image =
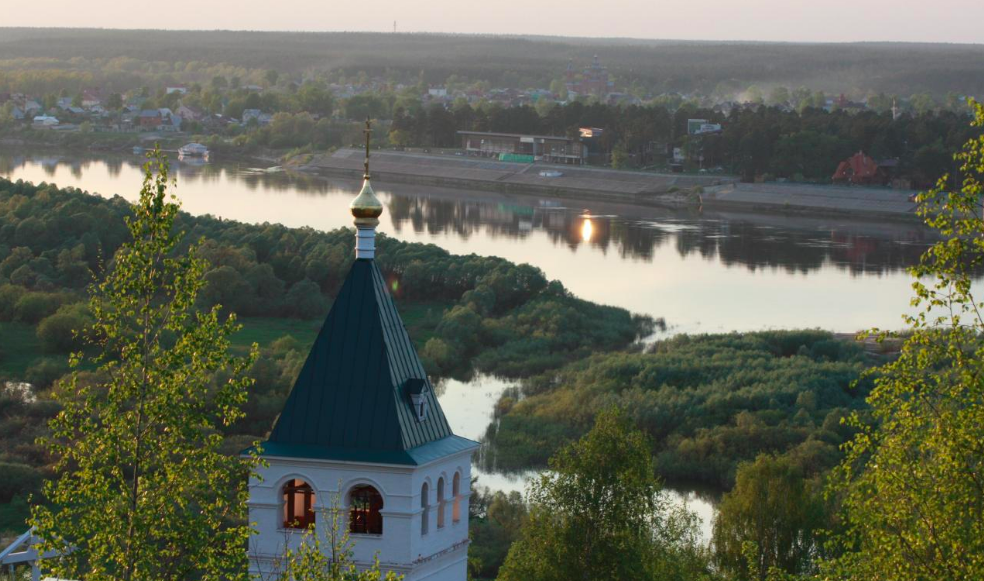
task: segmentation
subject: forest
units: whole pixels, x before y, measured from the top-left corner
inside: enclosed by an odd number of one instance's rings
[[[549,86],[551,80],[561,75],[570,58],[584,64],[598,53],[622,87],[640,86],[654,92],[736,91],[752,84],[798,86],[830,92],[881,92],[908,95],[925,91],[940,96],[952,91],[968,94],[984,94],[984,83],[975,64],[984,54],[980,46],[876,43],[834,44],[665,41],[431,34],[314,33],[7,28],[0,39],[0,72],[9,70],[13,60],[27,59],[39,79],[48,71],[62,70],[67,77],[77,76],[83,86],[103,85],[116,73],[128,82],[128,87],[171,82],[208,82],[220,65],[244,79],[258,82],[269,68],[293,76],[334,69],[392,78],[401,82],[420,79],[429,84],[441,83],[452,75],[509,87]]]
[[[77,332],[92,320],[86,293],[129,236],[124,221],[133,207],[121,198],[108,199],[74,190],[0,179],[0,470],[5,476],[0,484],[0,531],[22,530],[26,496],[36,490],[50,463],[34,440],[45,432],[45,421],[58,411],[48,394],[59,379],[69,372],[68,353],[85,347]],[[516,377],[544,372],[598,351],[624,348],[652,330],[655,322],[618,308],[597,305],[574,297],[558,281],[548,281],[539,269],[494,258],[453,255],[433,245],[409,244],[380,235],[378,264],[387,279],[428,371],[435,377],[450,376],[465,378],[476,372]],[[256,382],[245,405],[246,416],[228,428],[229,449],[267,434],[292,385],[319,325],[353,260],[354,231],[347,229],[326,232],[268,224],[252,225],[180,213],[177,226],[186,232],[185,245],[204,239],[199,253],[210,265],[196,307],[203,310],[218,305],[241,316],[246,328],[233,341],[240,351],[256,340],[263,349],[248,373]]]

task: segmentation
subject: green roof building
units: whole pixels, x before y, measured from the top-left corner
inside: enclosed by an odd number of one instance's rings
[[[355,562],[368,566],[377,553],[383,568],[403,575],[407,581],[464,581],[466,577],[471,456],[479,444],[453,434],[374,259],[375,228],[383,208],[370,187],[367,123],[366,167],[362,189],[350,207],[357,227],[356,258],[277,420],[260,452],[268,464],[250,483],[250,519],[259,532],[250,541],[251,571],[264,576],[276,573],[287,544],[296,543],[300,534],[312,524],[322,533],[326,518],[322,511],[337,505],[344,513],[343,522],[355,544]]]

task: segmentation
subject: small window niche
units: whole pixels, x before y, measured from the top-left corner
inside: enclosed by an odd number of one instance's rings
[[[425,380],[413,378],[407,381],[405,385],[408,396],[418,422],[426,421],[429,410],[429,399],[427,396],[428,387]]]

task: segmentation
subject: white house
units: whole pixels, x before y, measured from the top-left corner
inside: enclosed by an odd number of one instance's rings
[[[59,120],[56,117],[47,115],[41,115],[39,116],[34,116],[32,122],[35,127],[41,127],[48,128],[56,126],[59,124]]]
[[[354,558],[359,567],[367,567],[376,554],[383,569],[405,575],[405,581],[465,581],[467,572],[468,512],[471,457],[479,444],[453,434],[374,259],[374,234],[382,208],[370,185],[367,150],[365,179],[362,190],[351,206],[357,229],[356,259],[313,346],[268,440],[261,445],[261,454],[268,464],[249,484],[249,518],[259,533],[250,540],[250,573],[269,580],[287,545],[296,545],[307,527],[323,530],[324,509],[337,505],[354,546]]]

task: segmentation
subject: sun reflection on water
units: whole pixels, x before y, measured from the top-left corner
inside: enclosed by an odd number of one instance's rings
[[[585,216],[581,228],[581,236],[583,242],[590,242],[593,234],[594,229],[592,221],[590,216]]]

